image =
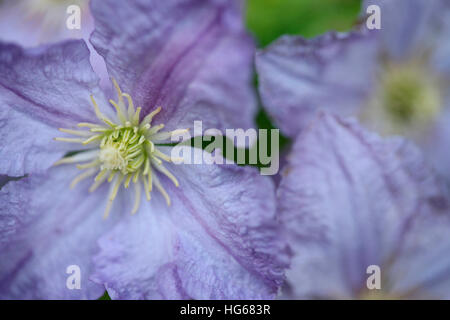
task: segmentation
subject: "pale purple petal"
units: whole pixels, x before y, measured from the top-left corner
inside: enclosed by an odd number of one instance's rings
[[[2,32],[0,35],[1,40],[7,42],[13,42],[21,45],[25,47],[33,47],[42,44],[46,44],[67,39],[78,39],[83,38],[87,40],[93,29],[93,22],[88,9],[88,0],[77,0],[75,4],[80,6],[81,12],[80,29],[67,29],[66,22],[69,16],[66,11],[71,4],[63,1],[49,1],[43,2],[16,0],[3,0],[0,4],[0,28]]]
[[[12,180],[13,178],[6,175],[0,175],[0,189],[8,182]]]
[[[172,204],[169,208],[156,190],[152,191],[152,199],[147,204],[144,198],[141,209],[135,216],[129,217],[100,240],[101,252],[95,257],[96,271],[92,279],[97,282],[105,284],[112,298],[131,299],[261,299],[274,298],[283,279],[283,271],[286,259],[275,216],[273,183],[270,178],[261,176],[256,169],[231,165],[174,165],[169,168],[180,181],[180,188],[173,187],[167,178],[163,182],[172,200]]]
[[[144,115],[157,106],[162,106],[160,117],[167,129],[184,128],[192,128],[194,120],[202,120],[205,128],[215,128],[252,127],[256,105],[251,86],[253,43],[244,30],[242,23],[242,16],[236,1],[212,1],[190,0],[164,1],[134,1],[125,2],[109,1],[92,1],[92,9],[96,22],[96,29],[91,38],[93,45],[105,59],[110,74],[115,77],[124,91],[130,93],[138,105],[142,106]]]
[[[15,45],[0,43],[0,134],[2,138],[0,144],[0,173],[15,176],[19,176],[32,172],[41,172],[45,170],[68,150],[76,150],[77,146],[66,143],[54,142],[53,138],[62,134],[57,131],[58,127],[72,128],[79,122],[87,121],[91,122],[96,120],[89,96],[93,93],[97,98],[100,94],[97,86],[98,80],[89,63],[89,51],[84,42],[80,40],[72,40],[57,44],[30,49],[23,49]]]
[[[380,265],[384,282],[384,293],[395,295],[407,294],[393,289],[401,281],[391,264],[398,259],[403,271],[409,268],[408,264],[420,264],[422,252],[418,251],[401,261],[404,257],[401,248],[413,245],[411,238],[423,236],[408,226],[427,216],[436,227],[445,220],[437,218],[449,213],[448,199],[432,173],[426,166],[418,149],[402,139],[383,140],[376,135],[366,132],[354,122],[341,120],[323,113],[296,141],[277,194],[281,218],[286,228],[294,255],[291,268],[287,275],[292,292],[290,297],[299,298],[321,297],[326,298],[359,298],[366,288],[367,270],[368,265]],[[450,223],[440,225],[447,230],[447,236],[440,239],[450,245]],[[448,258],[435,256],[433,263],[446,265]],[[430,240],[427,250],[431,251],[443,243]],[[412,277],[407,284],[412,287],[419,277]]]
[[[448,209],[446,214],[437,214],[437,213],[419,216],[406,226],[405,238],[397,253],[396,258],[389,270],[389,278],[396,280],[391,286],[390,290],[397,293],[398,298],[423,299],[450,299],[450,257],[448,253],[450,250],[450,222]]]
[[[365,0],[362,6],[362,15],[366,15],[366,8],[371,5],[379,5],[381,12],[381,29],[372,31],[380,34],[383,45],[383,49],[394,59],[407,59],[418,52],[425,53],[432,47],[440,45],[440,41],[436,44],[436,40],[445,40],[448,42],[448,29],[442,29],[446,23],[447,13],[449,9],[448,1],[444,0]],[[439,39],[441,32],[443,37]]]
[[[290,137],[294,137],[301,129],[305,127],[318,110],[323,109],[341,115],[347,115],[357,111],[365,97],[372,88],[371,84],[373,79],[376,65],[376,42],[374,36],[357,33],[342,34],[338,33],[329,33],[311,40],[307,40],[300,37],[284,36],[267,48],[257,53],[256,58],[256,66],[259,77],[259,89],[264,106],[279,128]]]
[[[72,166],[51,168],[44,174],[31,175],[18,181],[10,181],[0,191],[0,298],[7,299],[96,299],[104,293],[104,286],[93,283],[88,279],[92,271],[92,256],[98,250],[97,240],[105,231],[110,229],[120,216],[124,208],[122,196],[117,199],[110,216],[107,220],[102,219],[107,200],[108,186],[105,185],[91,194],[87,191],[91,181],[80,182],[73,190],[68,189],[70,182],[81,171]],[[68,289],[66,283],[68,276],[66,270],[69,265],[79,265],[81,272],[81,289]]]
[[[424,137],[418,142],[428,160],[433,166],[438,174],[442,175],[450,185],[450,154],[449,149],[445,146],[450,146],[450,125],[449,121],[450,117],[450,100],[448,106],[443,110],[441,115],[436,120],[435,124],[430,129]]]

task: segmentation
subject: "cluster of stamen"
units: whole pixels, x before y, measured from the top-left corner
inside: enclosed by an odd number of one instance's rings
[[[434,121],[441,111],[442,99],[441,94],[440,79],[430,71],[428,66],[423,59],[416,58],[402,63],[395,62],[387,62],[380,70],[379,76],[377,80],[379,84],[374,93],[368,102],[369,108],[365,108],[362,117],[363,120],[376,125],[376,129],[385,134],[400,134],[408,136],[414,135],[425,130]]]
[[[153,169],[155,169],[166,176],[178,187],[178,180],[163,166],[163,161],[170,162],[176,160],[165,154],[154,145],[169,140],[172,135],[182,133],[188,129],[175,130],[170,132],[160,132],[164,125],[151,126],[152,119],[161,111],[160,106],[140,120],[141,106],[135,109],[131,95],[122,92],[114,78],[113,82],[118,94],[118,101],[109,100],[116,110],[117,124],[101,112],[93,96],[91,98],[96,116],[103,123],[79,123],[77,127],[89,129],[87,130],[76,130],[60,128],[59,131],[77,136],[77,138],[58,137],[54,140],[92,145],[92,149],[67,156],[55,163],[55,165],[74,163],[83,172],[72,181],[71,188],[81,181],[95,175],[94,182],[88,191],[92,192],[106,181],[112,184],[111,185],[104,217],[108,216],[115,198],[122,184],[126,190],[133,182],[135,190],[135,199],[131,214],[137,213],[140,205],[141,191],[143,187],[147,200],[150,200],[153,186],[155,186],[165,199],[170,207],[170,198]],[[126,98],[128,107],[124,104]]]
[[[395,122],[409,124],[422,121],[424,122],[434,118],[439,111],[440,101],[439,85],[434,78],[419,68],[407,64],[404,66],[387,67],[381,82],[383,87],[383,93],[382,97],[385,106]]]

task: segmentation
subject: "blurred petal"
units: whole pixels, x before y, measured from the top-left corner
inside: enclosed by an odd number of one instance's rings
[[[95,282],[104,283],[113,299],[265,299],[274,297],[283,279],[284,259],[283,247],[275,217],[273,184],[270,178],[259,175],[256,169],[247,167],[210,165],[182,165],[169,168],[181,183],[179,188],[173,187],[168,179],[162,180],[172,200],[172,204],[169,208],[160,195],[154,191],[150,202],[143,201],[140,211],[134,216],[127,218],[100,240],[101,252],[95,258],[96,272],[92,278]]]
[[[366,288],[367,266],[378,265],[387,284],[381,288],[388,291],[400,280],[392,270],[392,260],[402,259],[400,248],[411,245],[411,238],[421,236],[408,226],[427,214],[437,227],[442,221],[438,217],[448,212],[448,200],[437,180],[426,166],[418,149],[402,139],[382,140],[377,136],[363,130],[355,123],[342,120],[322,113],[318,120],[299,137],[293,148],[289,163],[278,191],[279,210],[295,255],[287,277],[292,289],[292,296],[298,298],[312,297],[339,298],[359,297]],[[404,272],[410,264],[416,263],[422,253],[418,251],[401,264]],[[445,239],[450,245],[450,223],[443,226],[448,229]],[[426,250],[432,250],[438,246],[429,245]],[[386,292],[390,294],[406,294],[403,292]],[[435,265],[441,260],[434,260]]]
[[[88,280],[92,268],[91,257],[97,250],[97,238],[114,224],[119,217],[123,207],[121,200],[117,199],[108,220],[102,219],[107,197],[108,187],[105,185],[92,194],[88,192],[90,181],[82,181],[73,190],[69,189],[70,181],[80,173],[74,166],[51,168],[47,173],[31,175],[18,181],[10,181],[0,191],[0,250],[2,258],[0,260],[0,298],[7,299],[95,299],[101,296],[105,288]],[[71,265],[78,265],[81,271],[81,290],[71,290],[66,287],[66,281],[69,276],[66,272],[66,268]]]
[[[448,0],[365,0],[362,7],[362,14],[365,15],[367,7],[371,5],[378,5],[381,10],[381,29],[374,32],[381,34],[381,38],[385,50],[392,58],[399,59],[408,59],[411,55],[419,52],[424,53],[433,46],[441,43],[436,43],[442,31],[442,39],[449,43],[448,36],[448,29],[442,28],[448,18],[447,12],[449,11]]]
[[[357,33],[342,34],[338,33],[329,33],[311,40],[306,40],[300,37],[284,36],[267,48],[257,53],[256,60],[256,66],[259,76],[259,88],[264,106],[281,130],[290,137],[294,137],[311,119],[317,110],[324,109],[340,115],[347,115],[356,111],[370,90],[376,64],[376,42],[373,37]]]
[[[440,175],[447,179],[450,187],[450,153],[447,146],[450,146],[450,125],[449,121],[450,117],[450,102],[437,119],[435,123],[423,137],[419,142],[421,148],[423,149],[428,161],[429,161]]]
[[[432,62],[436,69],[441,72],[445,72],[448,78],[450,74],[450,37],[447,36],[450,34],[450,2],[442,0],[442,7],[437,12],[436,17],[438,25],[431,35],[435,40],[433,53]]]
[[[96,22],[96,29],[91,38],[93,45],[105,59],[110,74],[115,77],[124,91],[132,95],[145,114],[157,106],[162,106],[162,111],[159,117],[168,129],[191,128],[194,120],[202,120],[205,128],[209,128],[252,127],[254,114],[256,105],[251,86],[253,43],[244,30],[241,21],[242,17],[236,1],[208,1],[188,0],[166,1],[133,1],[124,2],[110,1],[93,1],[92,9]]]
[[[20,176],[26,173],[42,172],[69,150],[80,149],[79,145],[72,145],[67,143],[53,142],[53,138],[60,135],[56,128],[61,127],[72,128],[79,122],[96,120],[89,94],[99,95],[97,84],[98,80],[89,63],[89,52],[84,42],[80,40],[73,40],[53,45],[25,50],[15,45],[0,43],[0,133],[2,137],[0,144],[0,174],[6,174],[12,176]]]
[[[450,250],[450,219],[448,214],[425,214],[418,216],[406,226],[405,238],[397,252],[395,260],[390,268],[389,277],[396,280],[392,285],[391,291],[398,293],[397,297],[404,297],[412,299],[450,299],[450,257],[448,253]]]

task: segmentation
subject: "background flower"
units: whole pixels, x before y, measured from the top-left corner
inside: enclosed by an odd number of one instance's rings
[[[351,114],[358,116],[366,126],[385,135],[399,134],[414,140],[425,152],[428,159],[441,174],[448,177],[450,173],[447,146],[450,141],[448,121],[449,117],[448,88],[448,42],[445,36],[449,31],[448,17],[450,10],[446,1],[401,0],[397,1],[365,1],[361,12],[364,17],[368,4],[378,4],[381,8],[381,30],[375,30],[347,33],[328,33],[311,40],[296,37],[284,36],[257,55],[257,68],[259,75],[262,100],[269,113],[284,132],[292,137],[302,130],[317,110],[327,110],[343,116]],[[362,17],[361,24],[365,27],[365,21]]]
[[[322,113],[319,117],[297,138],[277,192],[278,208],[293,254],[292,263],[287,275],[287,286],[284,292],[284,298],[324,298],[328,299],[357,298],[404,299],[408,298],[435,299],[449,299],[450,261],[447,254],[450,249],[450,232],[449,198],[426,164],[419,150],[408,142],[399,138],[382,140],[379,136],[366,131],[354,121],[347,121]],[[380,266],[381,272],[381,289],[369,290],[366,284],[368,277],[367,268],[372,265]]]

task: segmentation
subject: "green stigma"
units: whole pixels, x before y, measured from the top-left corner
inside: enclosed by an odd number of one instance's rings
[[[381,72],[379,76],[379,85],[376,93],[369,102],[368,114],[363,115],[364,120],[377,123],[380,130],[387,134],[413,134],[427,127],[437,116],[440,112],[442,103],[440,86],[437,77],[432,74],[422,61],[418,60],[413,60],[406,63],[394,63],[386,65]]]
[[[114,200],[122,185],[127,190],[132,182],[135,187],[135,203],[130,213],[136,213],[140,205],[141,191],[143,187],[147,200],[151,199],[151,193],[153,184],[166,200],[168,206],[171,202],[170,198],[156,175],[155,170],[169,178],[176,186],[180,185],[177,180],[163,165],[163,161],[168,162],[176,161],[170,156],[165,154],[158,149],[155,143],[167,141],[174,135],[187,131],[187,129],[177,130],[166,132],[159,132],[165,126],[161,124],[152,127],[152,120],[160,112],[161,108],[157,108],[140,120],[141,107],[135,109],[131,95],[122,92],[115,80],[112,80],[118,94],[118,101],[109,100],[116,110],[116,121],[111,120],[101,112],[93,96],[91,98],[99,123],[79,123],[77,127],[89,129],[87,130],[58,129],[62,132],[77,136],[77,138],[58,137],[54,140],[68,142],[79,143],[93,147],[88,151],[84,151],[64,158],[55,163],[55,165],[74,163],[83,172],[72,181],[71,188],[81,181],[95,175],[93,183],[88,191],[93,192],[106,181],[112,183],[104,216],[107,217],[110,211]],[[126,98],[128,106],[124,103]]]

